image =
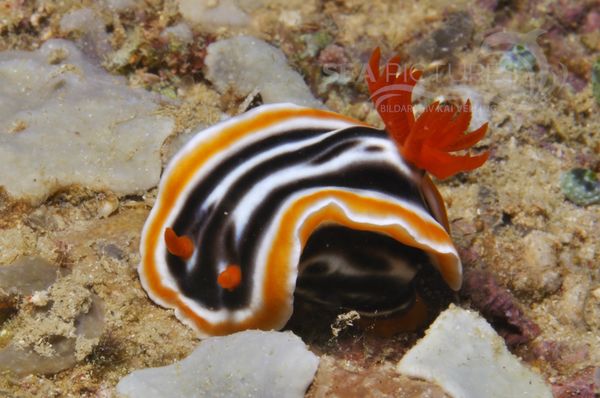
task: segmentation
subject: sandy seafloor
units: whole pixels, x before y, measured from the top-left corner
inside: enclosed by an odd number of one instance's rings
[[[358,72],[375,46],[380,46],[385,57],[399,52],[405,62],[425,66],[424,87],[434,95],[451,96],[457,85],[479,95],[479,103],[488,110],[489,132],[479,147],[492,153],[484,168],[437,183],[447,203],[453,237],[462,257],[466,273],[482,270],[512,294],[513,304],[523,310],[522,318],[537,324],[539,331],[510,349],[552,383],[557,396],[592,396],[588,387],[600,362],[600,205],[579,206],[567,200],[560,186],[560,174],[579,166],[600,172],[600,105],[592,98],[591,68],[600,50],[600,4],[596,1],[443,1],[406,2],[377,0],[366,2],[357,0],[337,1],[246,1],[251,21],[247,26],[211,30],[193,26],[196,40],[208,42],[242,33],[253,34],[283,49],[291,66],[302,74],[316,96],[332,110],[381,126]],[[66,187],[37,206],[4,195],[0,196],[0,265],[5,265],[24,255],[37,255],[65,269],[68,275],[57,281],[49,299],[55,302],[52,317],[45,323],[33,322],[40,310],[29,296],[2,305],[0,345],[5,347],[14,337],[35,336],[29,343],[42,353],[55,336],[61,336],[60,322],[73,322],[71,309],[96,294],[103,302],[106,322],[100,339],[77,344],[77,364],[54,375],[0,376],[0,396],[111,396],[119,379],[134,369],[169,364],[186,356],[197,344],[193,331],[177,320],[172,312],[154,304],[141,288],[136,271],[141,230],[157,191],[118,198],[117,210],[100,219],[100,210],[107,200],[114,204],[117,199],[110,191],[97,192],[81,187]],[[424,329],[384,338],[359,325],[345,325],[335,338],[330,327],[336,315],[303,305],[294,316],[289,326],[321,357],[321,366],[307,395],[311,397],[445,396],[437,386],[399,376],[393,368],[401,356],[422,334]],[[183,20],[174,1],[146,0],[125,12],[102,11],[113,49],[123,45],[135,25],[144,31],[140,49],[126,65],[110,72],[123,74],[134,84],[179,100],[165,104],[163,111],[176,118],[178,134],[215,122],[223,111],[235,115],[244,98],[216,92],[203,77],[202,46],[181,55],[156,58],[143,51],[145,41],[152,42],[164,28]],[[57,23],[64,14],[78,7],[102,7],[90,1],[1,1],[0,49],[33,49],[52,37],[82,38],[61,33]],[[502,31],[526,33],[538,28],[545,32],[536,40],[554,77],[540,86],[534,71],[513,74],[510,82],[490,78],[505,50],[482,44],[491,33]],[[467,294],[453,296],[446,292],[430,310],[432,318],[450,299],[465,307],[477,306]],[[345,76],[324,87],[326,57],[339,64]],[[308,52],[311,37],[326,42],[323,48]],[[568,395],[568,386],[576,386],[589,395]]]

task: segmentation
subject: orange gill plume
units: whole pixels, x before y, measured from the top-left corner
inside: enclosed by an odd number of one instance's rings
[[[388,133],[396,143],[403,158],[419,168],[427,171],[439,179],[447,178],[459,172],[477,169],[489,158],[489,151],[475,156],[468,155],[453,155],[449,153],[469,149],[483,138],[487,129],[487,123],[470,133],[466,134],[471,118],[470,101],[467,101],[463,108],[459,109],[451,105],[442,105],[437,102],[431,103],[415,121],[411,101],[412,91],[422,73],[414,68],[407,68],[400,70],[398,56],[391,58],[380,73],[380,49],[376,48],[372,54],[366,74],[366,78],[372,101],[385,124]]]

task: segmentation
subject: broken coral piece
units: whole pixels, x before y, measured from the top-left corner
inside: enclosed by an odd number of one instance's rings
[[[206,76],[216,87],[222,93],[230,89],[241,98],[257,91],[260,93],[264,104],[287,102],[304,106],[323,108],[322,103],[315,98],[299,73],[293,70],[289,65],[286,57],[281,50],[260,39],[250,36],[239,36],[228,39],[220,40],[208,46],[205,61],[207,69]]]
[[[503,340],[484,319],[475,312],[467,310],[451,305],[449,309],[445,310],[428,329],[425,336],[404,356],[397,366],[397,370],[402,374],[435,382],[454,398],[504,398],[523,397],[552,398],[552,391],[540,375],[528,368],[516,357],[509,352]]]
[[[241,27],[249,25],[251,21],[250,17],[244,10],[240,8],[235,0],[178,0],[179,11],[185,20],[196,27],[209,32],[216,31],[220,28],[226,28]]]
[[[164,140],[172,131],[174,123],[171,119],[157,114],[158,105],[151,94],[141,89],[131,89],[124,78],[111,75],[87,59],[73,43],[63,40],[48,40],[36,51],[0,51],[0,124],[0,183],[11,197],[38,203],[61,188],[75,184],[98,190],[109,190],[119,194],[141,193],[157,184],[161,170],[160,148]]]
[[[319,363],[318,357],[309,351],[301,339],[290,332],[267,332],[250,330],[223,337],[214,337],[203,340],[195,350],[186,358],[170,366],[137,370],[124,377],[117,385],[117,392],[126,398],[169,398],[216,397],[301,398],[312,381]]]

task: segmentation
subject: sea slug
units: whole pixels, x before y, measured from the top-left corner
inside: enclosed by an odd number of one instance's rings
[[[387,128],[379,130],[339,114],[287,104],[265,105],[201,131],[173,158],[162,176],[156,202],[144,226],[141,241],[141,262],[138,269],[142,284],[152,300],[175,311],[177,317],[197,330],[199,336],[222,335],[245,329],[281,329],[292,314],[294,294],[331,306],[353,309],[369,317],[407,312],[416,300],[412,281],[420,268],[433,266],[453,290],[461,288],[463,267],[450,237],[444,202],[427,172],[441,179],[482,165],[489,154],[455,156],[448,153],[467,149],[483,138],[487,125],[465,135],[471,116],[471,109],[433,103],[415,120],[411,104],[411,92],[421,74],[413,69],[399,70],[399,57],[392,58],[380,74],[378,48],[372,56],[366,76],[372,99]]]

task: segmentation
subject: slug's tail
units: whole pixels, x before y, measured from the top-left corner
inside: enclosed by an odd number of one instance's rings
[[[376,48],[372,54],[366,74],[366,79],[373,103],[385,124],[387,131],[396,143],[402,155],[407,161],[441,179],[447,178],[459,172],[477,169],[489,158],[489,151],[476,155],[452,155],[451,152],[467,150],[483,138],[487,129],[487,123],[470,133],[466,134],[472,115],[469,101],[460,109],[451,105],[442,105],[434,101],[416,120],[413,113],[411,98],[413,89],[422,73],[414,68],[407,68],[400,70],[398,56],[391,58],[380,73],[380,49]]]

